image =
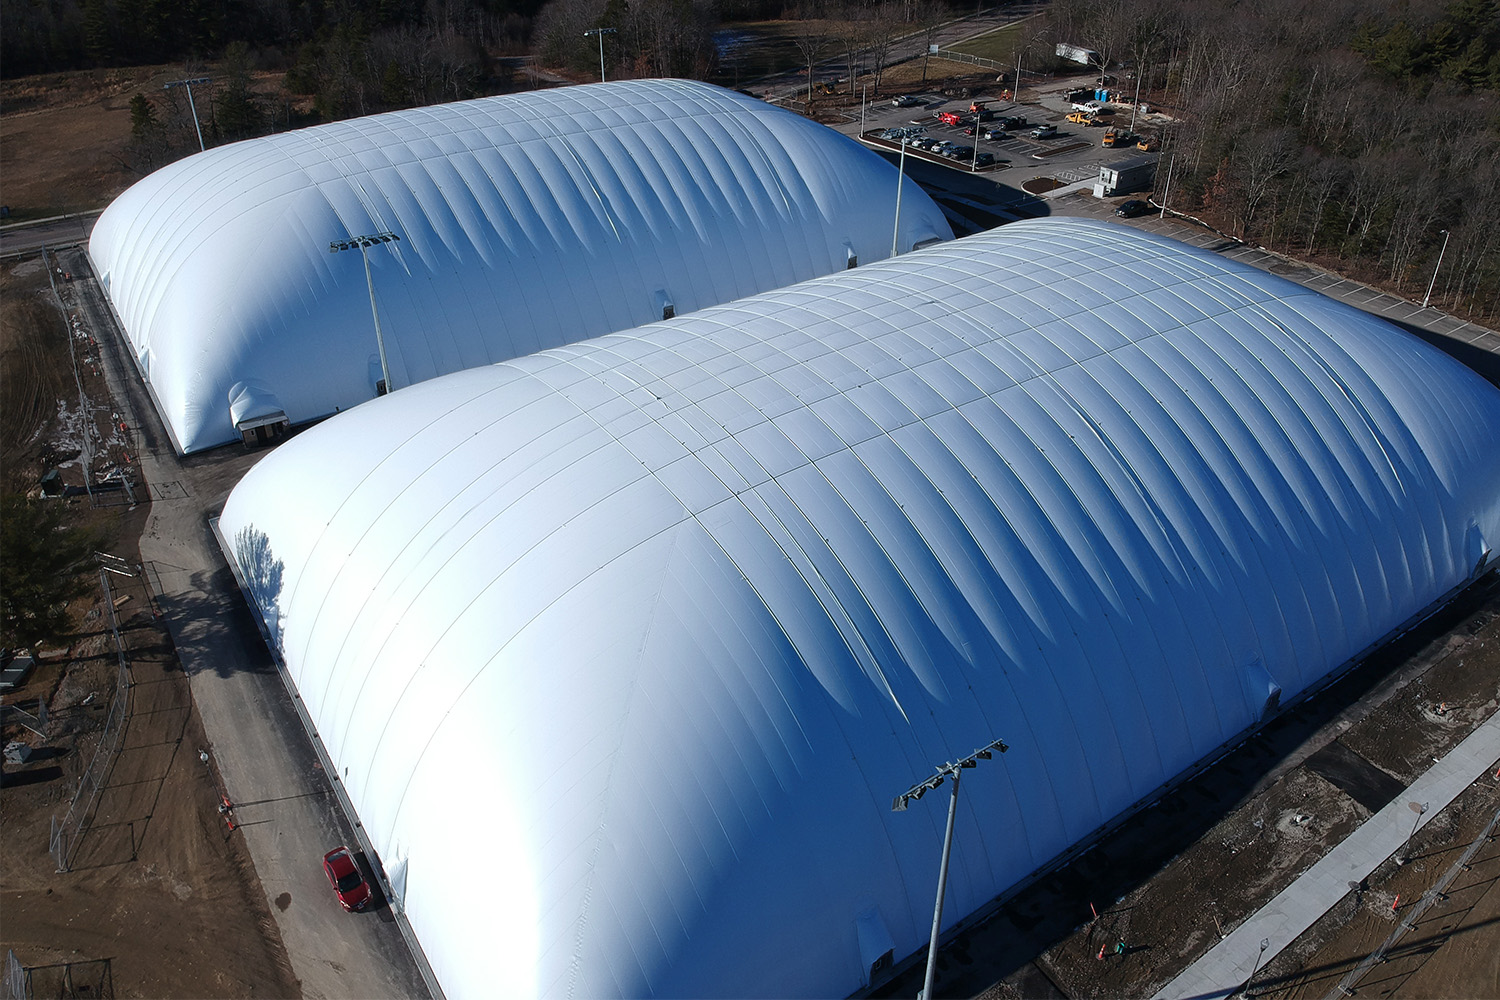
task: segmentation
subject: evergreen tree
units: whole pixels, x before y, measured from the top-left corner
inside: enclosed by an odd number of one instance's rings
[[[93,584],[93,552],[102,545],[98,532],[69,524],[68,507],[57,501],[31,501],[19,494],[7,494],[0,498],[0,642],[14,648],[35,648],[38,643],[64,641],[74,626],[66,603],[89,593]]]
[[[152,140],[160,129],[154,106],[144,94],[137,92],[130,102],[132,140],[136,142],[144,142]]]

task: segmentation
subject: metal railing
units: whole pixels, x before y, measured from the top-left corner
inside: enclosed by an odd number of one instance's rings
[[[976,56],[950,49],[940,48],[932,54],[935,58],[964,63],[997,70],[1007,70],[1012,68],[1011,66],[991,59]]]

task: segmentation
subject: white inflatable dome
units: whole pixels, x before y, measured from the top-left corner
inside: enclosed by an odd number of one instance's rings
[[[367,248],[393,387],[528,354],[881,259],[891,251],[897,170],[854,141],[786,110],[706,84],[675,80],[641,80],[497,97],[355,119],[211,149],[158,170],[126,191],[99,217],[89,252],[179,451],[194,451],[238,438],[231,397],[248,385],[296,424],[373,397],[381,368],[360,246],[330,254],[330,246],[375,233],[395,235]],[[908,180],[902,198],[901,249],[953,236],[939,208]]]
[[[841,996],[859,988],[884,952],[900,960],[926,945],[947,803],[939,794],[893,814],[893,796],[997,736],[1011,747],[964,780],[944,920],[950,927],[1141,801],[1477,575],[1500,532],[1500,392],[1444,355],[1382,321],[1271,275],[1139,231],[1076,219],[1024,223],[649,326],[434,380],[331,419],[270,453],[231,493],[220,525],[298,688],[448,996]],[[466,886],[478,850],[489,888],[480,898]]]

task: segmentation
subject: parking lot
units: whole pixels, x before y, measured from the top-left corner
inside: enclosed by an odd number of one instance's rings
[[[1102,108],[1086,122],[1068,95],[1080,88],[1065,78],[1038,89],[1036,98],[1019,104],[1004,90],[957,99],[937,93],[899,95],[911,102],[897,107],[891,98],[869,104],[863,111],[859,127],[852,130],[866,145],[888,152],[898,152],[905,137],[908,156],[942,164],[954,170],[973,172],[975,154],[993,156],[994,163],[978,167],[980,173],[1005,175],[994,178],[1011,187],[1022,188],[1028,180],[1046,176],[1068,184],[1096,178],[1098,165],[1140,156],[1136,139],[1153,137],[1169,121],[1162,114],[1132,114],[1128,108]],[[962,151],[960,155],[945,154],[931,147],[945,143]],[[1118,138],[1114,146],[1103,144],[1111,132]]]

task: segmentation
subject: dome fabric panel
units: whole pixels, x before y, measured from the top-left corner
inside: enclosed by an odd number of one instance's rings
[[[448,996],[492,996],[497,947],[517,996],[834,996],[856,991],[867,976],[859,936],[891,938],[897,961],[926,944],[946,808],[942,793],[892,814],[894,795],[998,736],[1011,750],[970,773],[960,800],[944,924],[951,926],[1132,807],[1474,577],[1500,528],[1500,393],[1467,369],[1386,323],[1271,275],[1133,229],[1061,218],[1024,223],[662,322],[419,384],[329,420],[268,454],[230,494],[220,526],[386,869],[405,872],[403,905]],[[474,903],[457,868],[479,831],[498,891]]]
[[[172,163],[129,188],[99,217],[89,252],[179,450],[189,452],[237,439],[228,394],[240,381],[258,385],[280,400],[292,423],[311,420],[370,399],[382,375],[360,249],[329,253],[330,243],[388,230],[400,238],[367,249],[392,380],[397,387],[661,319],[666,304],[679,314],[846,268],[851,251],[867,264],[889,255],[894,204],[898,171],[883,159],[829,128],[752,98],[694,81],[644,80],[563,88],[378,115],[230,144]],[[903,184],[902,246],[953,235],[939,208],[909,180]]]

